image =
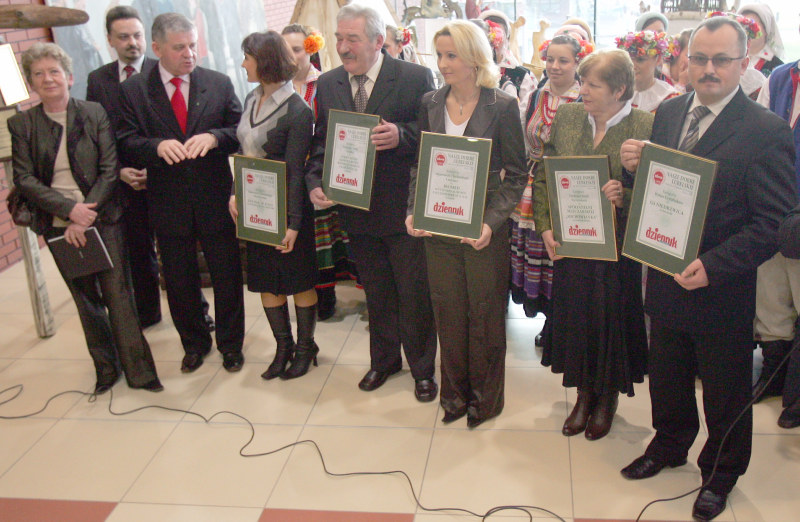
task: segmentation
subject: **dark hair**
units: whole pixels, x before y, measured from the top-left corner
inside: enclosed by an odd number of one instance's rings
[[[112,25],[116,20],[135,19],[141,23],[142,21],[136,9],[129,6],[120,6],[122,5],[111,8],[106,15],[106,30],[108,34],[110,34]]]
[[[243,41],[241,47],[243,52],[254,57],[257,63],[257,73],[260,80],[266,83],[277,83],[291,80],[297,72],[298,68],[288,46],[280,34],[271,31],[251,33]]]
[[[567,45],[571,47],[573,56],[577,59],[577,56],[581,49],[581,45],[579,41],[575,38],[573,36],[564,34],[556,36],[551,40],[550,45]]]
[[[294,34],[301,34],[306,38],[316,31],[314,28],[295,23],[285,26],[281,32],[281,35]],[[319,52],[315,52],[310,57],[310,61],[315,68],[320,71],[322,70]]]
[[[710,32],[714,32],[718,29],[725,25],[732,27],[737,32],[737,44],[739,48],[739,51],[742,56],[747,56],[747,49],[748,39],[747,34],[742,26],[738,21],[731,19],[726,16],[716,16],[711,18],[707,18],[694,29],[689,40],[689,47],[690,47],[697,33],[700,29],[705,28]]]

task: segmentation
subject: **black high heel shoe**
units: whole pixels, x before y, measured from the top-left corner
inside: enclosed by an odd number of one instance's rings
[[[284,339],[279,341],[276,352],[275,357],[265,372],[261,374],[261,377],[266,380],[270,380],[276,377],[282,376],[285,372],[288,366],[292,361],[294,357],[295,345],[291,339]]]
[[[309,346],[302,346],[298,343],[296,346],[293,359],[290,366],[280,376],[281,379],[286,380],[300,377],[306,374],[309,370],[311,364],[318,367],[317,356],[319,348],[314,342]]]

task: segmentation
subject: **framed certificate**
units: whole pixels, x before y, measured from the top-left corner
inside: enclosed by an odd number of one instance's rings
[[[633,194],[624,241],[622,254],[667,274],[681,273],[698,255],[709,200],[717,168],[716,162],[657,145],[648,143],[644,147],[635,180]]]
[[[337,203],[369,211],[373,180],[376,149],[370,138],[371,130],[380,123],[380,117],[375,115],[335,110],[329,110],[326,145],[323,170],[322,187],[328,199]]]
[[[19,67],[17,63],[13,48],[11,44],[0,45],[0,71],[4,71],[0,78],[0,93],[2,96],[2,101],[0,105],[10,106],[29,99],[29,94],[24,80]]]
[[[8,119],[18,112],[16,105],[8,107],[0,108],[0,161],[6,161],[11,159],[12,155],[12,150],[11,135],[7,125]]]
[[[597,156],[567,157],[545,157],[544,161],[551,218],[551,224],[554,237],[561,245],[556,252],[559,256],[612,261],[618,261],[618,256],[615,236],[616,210],[600,189],[610,180],[610,166],[608,156]]]
[[[237,237],[244,240],[270,245],[280,246],[286,233],[287,225],[287,191],[285,163],[263,159],[233,155],[233,166],[236,204],[238,212],[237,225]]]
[[[438,235],[460,238],[478,239],[482,231],[492,140],[422,132],[419,157],[417,183],[415,195],[414,227]]]

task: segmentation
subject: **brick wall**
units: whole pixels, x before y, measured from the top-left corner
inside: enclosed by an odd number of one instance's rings
[[[295,7],[296,0],[264,0],[266,16],[267,28],[273,30],[280,32],[289,23]]]
[[[17,232],[10,218],[6,205],[6,199],[8,192],[8,184],[4,167],[0,162],[0,272],[22,258],[21,246]],[[0,29],[0,33],[5,38],[6,42],[11,44],[19,61],[19,54],[28,49],[35,41],[53,41],[50,29],[34,29],[20,30]],[[0,5],[19,4],[44,4],[44,0],[0,0]],[[38,102],[38,97],[33,93],[32,99],[20,104],[20,109],[26,109]]]

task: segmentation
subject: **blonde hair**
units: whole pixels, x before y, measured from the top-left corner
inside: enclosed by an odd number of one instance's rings
[[[493,88],[498,87],[500,72],[492,57],[492,51],[486,34],[476,25],[468,21],[458,20],[449,23],[434,34],[434,45],[440,36],[448,36],[452,38],[457,54],[467,65],[475,67],[477,72],[476,85],[480,87]]]

